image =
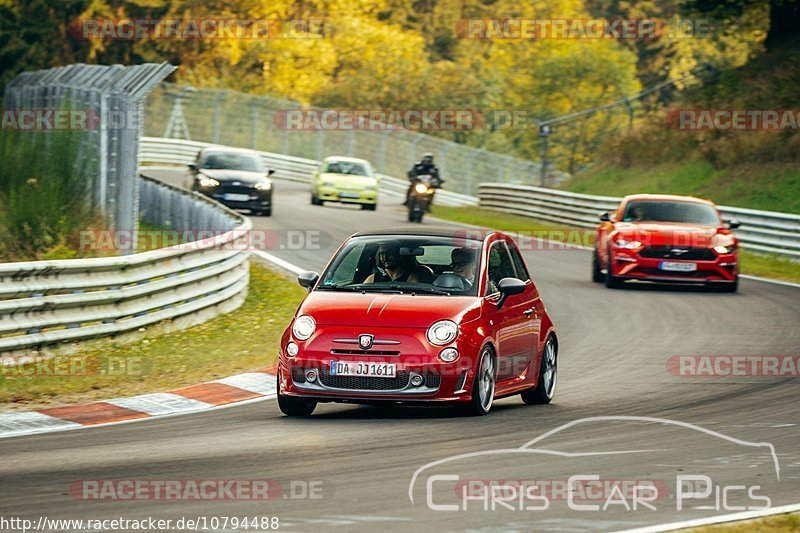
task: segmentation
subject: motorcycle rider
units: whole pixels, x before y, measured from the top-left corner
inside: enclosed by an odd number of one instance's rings
[[[417,180],[417,176],[424,175],[431,175],[431,186],[434,190],[431,200],[431,204],[428,204],[427,211],[430,211],[430,206],[433,202],[435,196],[435,192],[445,180],[441,178],[438,167],[435,166],[433,153],[429,152],[423,154],[422,160],[416,162],[408,172],[407,175],[410,182],[407,192],[405,205],[409,207],[410,203],[411,192]]]

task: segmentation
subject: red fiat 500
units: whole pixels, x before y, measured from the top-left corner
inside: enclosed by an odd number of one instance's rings
[[[391,230],[354,234],[338,250],[321,276],[313,272],[302,273],[297,280],[310,291],[283,335],[280,347],[278,405],[285,415],[302,416],[311,414],[318,402],[389,403],[418,403],[451,402],[474,414],[488,414],[494,399],[519,393],[527,404],[546,404],[552,400],[556,387],[558,345],[555,330],[515,243],[506,235],[495,232],[456,236],[451,232]]]
[[[703,283],[716,286],[727,292],[736,292],[738,285],[738,242],[731,230],[741,226],[737,220],[724,222],[714,203],[699,198],[665,195],[632,195],[624,198],[616,212],[601,215],[593,257],[592,270],[593,281],[604,282],[609,287],[618,287],[625,280],[640,280],[664,282]]]

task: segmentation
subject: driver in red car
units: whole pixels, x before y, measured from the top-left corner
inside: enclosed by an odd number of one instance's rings
[[[376,272],[367,277],[364,283],[387,282],[428,283],[432,282],[430,272],[424,267],[418,265],[412,255],[408,255],[404,256],[400,254],[400,245],[396,242],[386,242],[379,245],[377,256]]]

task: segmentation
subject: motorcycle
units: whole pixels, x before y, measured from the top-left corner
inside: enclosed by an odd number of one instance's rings
[[[424,215],[431,205],[435,193],[435,189],[439,187],[441,180],[425,173],[424,175],[417,175],[412,187],[408,204],[408,222],[414,222],[421,223]]]

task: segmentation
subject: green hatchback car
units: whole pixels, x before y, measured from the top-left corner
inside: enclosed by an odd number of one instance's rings
[[[326,201],[361,205],[362,210],[375,210],[377,206],[379,178],[375,175],[369,162],[361,159],[339,156],[328,156],[322,163],[312,179],[311,196],[311,205],[322,205]]]

